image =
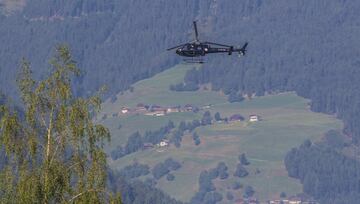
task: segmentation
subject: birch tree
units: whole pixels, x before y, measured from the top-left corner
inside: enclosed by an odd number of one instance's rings
[[[5,165],[0,171],[0,203],[121,203],[119,196],[115,196],[107,191],[106,186],[107,173],[106,168],[106,155],[103,149],[104,142],[110,141],[109,129],[93,122],[92,118],[100,109],[101,100],[98,93],[88,98],[75,97],[72,92],[72,79],[80,73],[72,57],[68,47],[64,45],[59,45],[54,56],[50,61],[51,73],[48,77],[38,82],[33,79],[30,63],[25,60],[22,61],[21,70],[17,80],[23,104],[24,116],[19,116],[20,114],[12,108],[4,105],[0,106],[0,145],[6,153],[6,160]]]

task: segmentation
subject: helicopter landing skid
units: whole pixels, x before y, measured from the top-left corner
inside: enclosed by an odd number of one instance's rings
[[[182,60],[186,63],[194,63],[201,64],[205,63],[205,62],[202,57],[193,57],[191,58],[185,58]]]

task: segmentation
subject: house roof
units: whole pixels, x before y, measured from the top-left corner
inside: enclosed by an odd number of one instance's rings
[[[238,114],[233,114],[235,115],[230,116],[229,120],[231,121],[238,120],[244,120],[244,117],[242,115]]]
[[[153,108],[162,108],[162,106],[154,104],[150,107]]]
[[[144,107],[146,106],[142,103],[138,103],[136,107]]]

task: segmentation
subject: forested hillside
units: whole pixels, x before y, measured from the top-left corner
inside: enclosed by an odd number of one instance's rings
[[[166,48],[193,38],[191,23],[194,19],[198,20],[200,39],[222,43],[242,45],[245,41],[249,41],[248,54],[242,58],[224,55],[207,57],[207,62],[202,69],[189,71],[184,82],[193,85],[211,83],[213,90],[222,90],[231,100],[236,99],[241,95],[263,95],[267,93],[287,91],[295,91],[301,96],[311,99],[312,110],[336,115],[345,121],[345,132],[357,142],[360,138],[360,91],[360,61],[358,57],[360,53],[360,14],[360,2],[355,0],[324,0],[310,1],[288,0],[222,0],[189,0],[175,1],[155,0],[151,1],[143,0],[130,1],[102,0],[73,1],[59,0],[50,1],[44,0],[0,0],[0,91],[6,94],[8,98],[16,98],[16,75],[22,56],[32,62],[32,68],[39,80],[50,73],[47,60],[51,56],[55,45],[64,42],[69,44],[83,74],[81,79],[75,81],[77,95],[89,95],[105,83],[109,88],[109,95],[128,89],[135,82],[153,75],[182,60],[173,53],[166,52]],[[327,153],[312,146],[294,151],[292,155],[307,155],[306,150],[318,155],[329,155],[333,158],[323,162],[336,163],[344,158],[332,152]],[[308,193],[323,199],[318,192],[308,190]],[[335,193],[342,196],[347,194],[340,191],[336,192],[327,191],[328,194]],[[289,173],[305,183],[303,177]],[[343,185],[353,187],[352,182]]]
[[[309,141],[305,141],[299,148],[293,148],[287,155],[285,159],[285,163],[289,176],[299,179],[302,183],[304,192],[314,197],[322,203],[334,203],[338,204],[357,203],[360,197],[359,174],[358,172],[359,168],[359,163],[352,159],[348,158],[324,144],[313,144]]]
[[[48,59],[55,44],[62,42],[69,43],[84,74],[82,79],[77,81],[79,94],[88,94],[106,83],[110,89],[110,94],[126,89],[134,82],[153,75],[180,60],[171,53],[167,53],[165,49],[177,43],[183,42],[192,38],[191,22],[195,19],[199,20],[200,39],[240,45],[245,41],[250,41],[248,56],[240,60],[234,57],[211,57],[203,70],[191,79],[197,83],[212,82],[214,89],[223,89],[227,94],[253,93],[261,96],[265,92],[295,90],[302,96],[312,99],[312,110],[330,113],[335,113],[346,121],[346,130],[358,138],[360,134],[360,128],[356,127],[360,120],[357,116],[360,112],[359,95],[356,91],[359,86],[358,80],[360,63],[357,57],[360,52],[360,43],[357,39],[360,33],[358,12],[360,4],[357,0],[338,0],[330,1],[322,0],[310,2],[281,0],[263,1],[264,0],[226,1],[207,0],[203,1],[166,1],[160,0],[148,1],[142,0],[132,1],[99,0],[79,1],[63,1],[26,0],[13,3],[2,1],[0,20],[0,87],[6,94],[14,96],[15,75],[21,57],[26,57],[31,61],[37,76],[46,74],[47,62],[42,59]]]
[[[182,38],[187,38],[183,34],[190,30],[188,26],[195,17],[196,4],[185,1],[176,1],[172,2],[162,1],[119,1],[109,0],[71,1],[58,0],[54,1],[34,0],[28,0],[26,4],[22,10],[9,14],[4,11],[0,17],[0,87],[8,94],[14,96],[15,86],[15,77],[21,57],[25,57],[31,62],[36,75],[40,77],[48,73],[47,61],[43,59],[48,59],[55,44],[65,42],[70,45],[77,61],[83,72],[83,78],[77,81],[79,93],[85,94],[94,91],[104,84],[108,85],[111,94],[127,88],[134,82],[140,79],[148,77],[164,69],[170,62],[174,63],[174,56],[166,53],[165,49]]]
[[[315,1],[311,2],[295,1],[252,1],[237,5],[226,2],[219,3],[214,13],[226,11],[226,15],[222,13],[212,18],[212,35],[211,40],[218,39],[224,43],[250,41],[248,56],[241,59],[231,58],[223,56],[210,59],[203,69],[189,72],[185,80],[186,84],[194,82],[198,84],[211,83],[214,90],[222,90],[231,96],[242,94],[253,95],[263,95],[268,92],[296,91],[299,95],[311,99],[312,110],[336,115],[345,121],[345,132],[354,137],[356,143],[360,136],[360,129],[358,125],[360,121],[359,87],[360,65],[358,58],[360,51],[360,43],[358,37],[360,32],[358,11],[360,7],[360,3],[356,1],[342,1]]]

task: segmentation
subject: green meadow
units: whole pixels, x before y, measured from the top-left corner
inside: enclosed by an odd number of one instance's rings
[[[180,148],[171,145],[162,152],[158,152],[156,148],[137,152],[126,156],[114,161],[109,157],[109,165],[116,170],[135,162],[147,164],[151,167],[169,157],[182,163],[182,167],[177,171],[173,172],[175,180],[170,182],[164,177],[158,181],[157,187],[161,189],[173,197],[183,201],[189,201],[198,189],[198,178],[201,171],[215,167],[221,161],[225,162],[228,167],[229,178],[225,180],[217,179],[213,181],[217,189],[224,197],[222,203],[226,203],[226,192],[232,192],[236,199],[243,195],[243,188],[235,191],[230,188],[231,184],[236,181],[240,182],[243,186],[251,185],[256,191],[255,196],[263,201],[272,198],[277,198],[282,191],[291,196],[302,191],[301,184],[296,180],[288,177],[283,161],[286,153],[292,148],[300,145],[304,140],[309,139],[316,141],[320,139],[327,130],[334,129],[341,129],[343,124],[332,116],[311,112],[308,107],[308,100],[300,97],[293,93],[285,93],[248,99],[240,103],[228,103],[225,96],[219,92],[204,90],[193,92],[174,92],[169,90],[169,85],[181,82],[187,70],[195,68],[191,65],[178,65],[170,69],[133,85],[133,92],[128,91],[118,95],[116,102],[106,101],[103,105],[103,110],[100,114],[98,120],[109,128],[112,134],[111,144],[106,147],[108,152],[118,145],[124,145],[129,135],[137,131],[143,133],[147,130],[155,130],[164,125],[171,119],[176,125],[181,121],[188,121],[201,118],[205,110],[195,113],[190,112],[174,113],[158,117],[140,114],[136,115],[121,115],[117,116],[112,114],[120,112],[122,107],[134,108],[138,103],[153,104],[164,106],[170,106],[190,104],[200,107],[209,104],[213,105],[208,109],[213,116],[218,111],[224,118],[236,113],[243,115],[246,119],[242,122],[224,123],[216,123],[212,125],[200,127],[195,130],[200,136],[201,144],[196,147],[190,133],[185,134]],[[236,166],[239,162],[237,158],[241,153],[245,153],[251,163],[247,168],[249,175],[245,178],[238,178],[233,176]],[[261,116],[261,121],[251,123],[246,120],[252,113]],[[104,114],[108,115],[106,119],[102,119]],[[197,69],[202,69],[198,65]]]

